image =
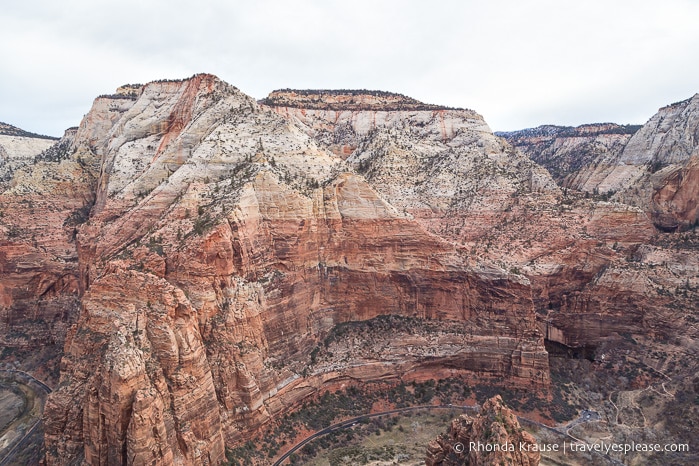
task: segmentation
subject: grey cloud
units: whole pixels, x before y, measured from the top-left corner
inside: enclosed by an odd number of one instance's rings
[[[545,123],[578,124],[600,120],[642,124],[659,106],[689,97],[699,90],[699,63],[693,58],[699,46],[699,31],[693,22],[699,15],[698,2],[671,0],[661,5],[654,1],[616,1],[562,2],[549,0],[527,1],[450,1],[431,3],[416,1],[203,1],[198,3],[182,1],[29,1],[5,4],[0,22],[0,40],[13,46],[0,49],[0,119],[30,130],[58,135],[68,126],[77,125],[96,95],[109,92],[122,83],[184,77],[199,72],[211,72],[257,98],[278,87],[371,88],[401,92],[428,102],[472,108],[482,114],[494,130],[516,129]]]

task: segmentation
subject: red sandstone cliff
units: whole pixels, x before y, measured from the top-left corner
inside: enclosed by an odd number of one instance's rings
[[[595,300],[580,304],[580,291],[594,287],[594,281],[612,265],[625,260],[631,250],[651,239],[656,230],[641,208],[619,203],[603,202],[560,190],[548,172],[492,133],[479,115],[469,110],[392,110],[376,104],[363,109],[342,109],[342,103],[335,94],[323,97],[331,100],[332,110],[301,107],[309,97],[302,96],[297,104],[290,104],[291,95],[280,101],[270,97],[267,102],[271,110],[303,125],[320,142],[342,139],[351,150],[347,159],[384,198],[420,223],[424,228],[450,242],[466,256],[471,264],[489,264],[530,282],[542,329],[553,340],[573,346],[594,345],[613,333],[634,331],[646,320],[647,294],[627,289],[623,280],[614,294],[627,295],[634,305],[617,305],[615,300]],[[580,137],[600,137],[598,133],[618,132],[618,127],[580,127]]]
[[[198,75],[185,81],[164,81],[121,88],[115,95],[99,97],[77,130],[66,135],[54,151],[17,170],[0,198],[4,214],[0,221],[0,310],[3,316],[2,338],[16,347],[49,346],[64,348],[60,381],[44,412],[47,463],[219,464],[225,449],[328,385],[353,380],[392,380],[443,371],[506,386],[547,388],[550,376],[543,337],[574,347],[594,346],[623,334],[641,335],[646,341],[697,338],[692,322],[697,305],[697,257],[658,235],[643,208],[562,191],[547,172],[492,133],[477,113],[428,105],[391,93],[281,91],[262,106],[212,75]],[[652,207],[656,220],[696,217],[695,161],[660,169]],[[370,319],[388,314],[430,321],[412,334],[356,336],[314,361],[309,355],[338,323]],[[682,290],[684,296],[669,296],[668,290]]]
[[[223,460],[224,445],[238,442],[275,415],[283,412],[329,383],[345,380],[395,379],[445,363],[454,372],[521,386],[547,387],[548,365],[528,283],[495,268],[474,268],[453,245],[430,232],[382,198],[369,184],[295,125],[261,108],[252,100],[211,75],[199,75],[185,81],[151,83],[133,92],[134,98],[100,97],[81,125],[73,146],[85,148],[101,160],[95,202],[89,220],[80,227],[76,238],[79,261],[80,314],[66,341],[60,384],[46,406],[45,423],[48,465],[83,458],[89,465],[115,462],[217,464]],[[370,319],[387,313],[445,322],[443,341],[436,352],[427,345],[405,353],[405,344],[386,335],[389,355],[377,360],[329,358],[312,365],[308,354],[340,322]],[[453,322],[461,322],[469,332],[450,333]],[[412,336],[429,342],[431,334]]]
[[[80,294],[78,258],[75,240],[77,226],[86,219],[94,199],[94,159],[92,155],[72,148],[75,132],[69,129],[62,141],[31,157],[16,157],[12,159],[16,164],[7,183],[0,183],[0,343],[4,347],[3,355],[11,361],[21,362],[26,369],[36,371],[40,378],[50,381],[57,376],[58,364],[68,327],[76,320]],[[19,154],[31,153],[32,145]]]

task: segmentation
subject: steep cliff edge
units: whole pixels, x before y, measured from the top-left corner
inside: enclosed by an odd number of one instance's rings
[[[588,254],[579,255],[578,260],[589,265],[602,264],[580,289],[571,289],[559,280],[567,275],[564,269],[558,269],[545,286],[544,297],[561,299],[543,299],[538,306],[542,325],[551,349],[557,360],[562,353],[588,359],[592,370],[601,374],[594,383],[583,376],[584,392],[593,394],[586,403],[594,404],[594,396],[633,400],[662,382],[671,393],[661,400],[627,401],[625,406],[614,405],[614,411],[628,413],[619,418],[612,417],[619,430],[610,427],[611,438],[632,437],[641,426],[670,441],[695,438],[693,421],[684,420],[695,415],[696,407],[687,401],[694,398],[694,390],[686,388],[697,369],[697,326],[699,303],[699,258],[697,254],[697,144],[697,96],[663,108],[629,139],[620,151],[609,144],[603,152],[596,152],[600,136],[575,135],[578,145],[570,145],[570,136],[557,130],[543,135],[536,129],[503,135],[534,160],[546,160],[552,173],[561,173],[563,183],[585,181],[584,185],[569,184],[568,198],[583,196],[576,189],[583,189],[590,205],[614,205],[616,210],[641,213],[635,228],[628,217],[609,216],[607,224],[617,231],[638,231],[642,223],[647,233],[649,222],[655,227],[643,237],[627,243],[615,242],[601,249],[602,242]],[[671,459],[660,456],[635,460],[650,464],[694,464],[697,460],[690,455]],[[588,227],[585,232],[589,238],[611,238]],[[682,406],[686,416],[677,416],[677,408],[667,409],[665,403]],[[578,363],[569,361],[571,374],[581,370]],[[552,361],[553,372],[567,364]],[[653,427],[661,424],[675,426],[668,431]],[[610,354],[626,354],[612,363]],[[580,168],[570,165],[574,159],[583,162]],[[568,346],[563,352],[554,341]],[[596,332],[603,338],[591,339],[590,335]],[[628,415],[632,410],[641,420]],[[537,279],[529,275],[536,289]],[[635,461],[625,456],[624,461]]]
[[[365,110],[341,109],[342,100],[336,95],[315,91],[330,101],[331,110],[301,107],[307,95],[291,106],[289,94],[282,103],[289,106],[268,105],[269,109],[303,125],[307,133],[322,143],[341,140],[349,162],[388,201],[432,233],[450,242],[465,255],[472,265],[487,264],[510,271],[511,276],[528,279],[532,285],[534,301],[541,314],[561,310],[562,319],[542,318],[542,325],[553,339],[573,346],[596,343],[615,332],[627,331],[642,319],[619,309],[599,309],[569,312],[570,301],[613,262],[623,260],[629,250],[651,239],[654,229],[640,208],[617,203],[601,202],[573,193],[562,192],[548,172],[491,132],[481,115],[469,110],[393,110],[375,105]],[[591,134],[617,130],[611,127],[580,129]],[[594,325],[580,325],[593,315]],[[605,325],[598,324],[602,313]]]
[[[76,131],[69,130],[60,142],[51,141],[51,145],[42,152],[33,154],[35,146],[30,146],[18,168],[11,172],[11,179],[2,186],[0,193],[0,341],[2,345],[2,359],[6,362],[13,362],[52,384],[57,378],[59,361],[68,328],[76,319],[80,293],[78,258],[75,240],[76,227],[86,219],[94,199],[95,173],[91,154],[71,148]],[[46,147],[47,141],[41,138],[39,147]]]
[[[683,289],[682,281],[694,282],[695,276],[685,265],[695,260],[692,250],[680,246],[673,251],[656,245],[669,243],[686,244],[671,236],[666,237],[661,233],[690,230],[697,224],[697,161],[699,117],[699,94],[689,99],[662,108],[648,122],[631,135],[633,128],[609,124],[583,126],[576,128],[544,127],[503,134],[511,143],[534,160],[542,161],[564,186],[592,194],[592,198],[612,201],[620,209],[632,210],[631,206],[649,218],[656,230],[651,232],[645,225],[646,234],[625,245],[618,241],[612,244],[613,253],[595,280],[576,292],[569,293],[560,303],[561,310],[569,317],[574,308],[585,314],[575,326],[582,329],[596,321],[601,325],[600,319],[592,317],[588,312],[616,307],[614,314],[632,316],[638,323],[654,315],[651,333],[666,334],[693,332],[692,326],[674,326],[672,316],[676,307],[695,309],[697,296],[690,292],[690,302],[678,305],[685,297],[668,291]],[[627,227],[627,231],[638,231],[642,218],[637,219],[635,228],[626,220],[617,217],[617,221],[609,222],[618,232]],[[566,319],[547,311],[547,326]],[[618,299],[602,298],[606,295],[625,298],[623,306],[618,304]],[[648,259],[658,254],[666,259],[659,262]],[[686,324],[696,316],[685,316],[680,320]],[[595,238],[600,236],[589,228],[585,231]],[[580,196],[572,192],[568,196]]]
[[[605,406],[599,401],[640,388],[648,389],[661,378],[678,390],[667,398],[690,400],[694,395],[683,388],[697,369],[696,345],[699,302],[699,271],[695,246],[696,231],[665,236],[657,231],[647,204],[623,202],[611,193],[583,192],[573,189],[559,189],[548,173],[502,139],[495,137],[476,113],[463,110],[393,110],[376,108],[343,111],[335,101],[333,110],[287,106],[267,106],[271,110],[303,125],[308,133],[323,144],[334,143],[335,151],[353,165],[387,201],[459,250],[471,265],[489,264],[508,271],[511,277],[530,282],[539,325],[549,348],[565,356],[572,368],[581,357],[600,373],[599,380],[591,382],[583,375],[580,389],[582,406]],[[611,125],[591,125],[580,128],[569,139],[571,148],[585,148],[572,142],[593,139],[611,163],[597,167],[597,155],[588,156],[589,170],[599,170],[598,182],[608,176],[631,139],[628,130]],[[692,216],[692,163],[684,162],[687,168],[664,181],[667,168],[661,170],[655,204]],[[610,436],[621,436],[638,431],[610,417]],[[690,431],[694,428],[674,415],[664,414],[661,422],[680,426],[677,430]],[[564,152],[554,152],[550,163],[561,163],[560,173],[566,173],[566,163],[574,161]],[[655,434],[673,441],[680,437],[666,436],[659,427],[645,425]],[[624,348],[620,359],[609,360],[614,348]],[[555,389],[565,389],[560,377],[553,385]],[[690,124],[690,135],[676,134],[680,140],[692,140]],[[693,464],[686,457],[679,462]]]
[[[305,128],[261,109],[255,101],[211,75],[198,75],[188,80],[155,82],[98,98],[75,134],[73,161],[83,151],[98,159],[93,206],[88,220],[79,226],[76,238],[79,272],[76,286],[82,293],[79,316],[66,341],[60,383],[46,405],[45,424],[48,465],[83,459],[89,464],[128,461],[153,464],[217,464],[224,459],[224,447],[243,440],[271,418],[290,409],[325,386],[344,382],[408,378],[444,365],[451,373],[517,386],[547,389],[548,360],[536,322],[530,284],[495,267],[471,267],[460,251],[393,206],[364,179],[307,134]],[[355,341],[351,347],[329,351],[316,361],[309,355],[338,324],[391,314],[434,321],[405,341],[386,335],[384,343]],[[382,352],[346,358],[370,343]],[[439,351],[420,343],[440,341]],[[469,332],[454,331],[455,322]]]

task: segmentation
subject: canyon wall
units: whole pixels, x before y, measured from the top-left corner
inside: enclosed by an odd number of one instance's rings
[[[517,131],[495,133],[507,140],[524,154],[548,170],[561,187],[593,193],[603,178],[607,176],[609,168],[619,156],[632,136],[641,126],[619,125],[611,123],[582,125],[575,128],[549,125]]]
[[[692,142],[694,99],[669,107],[637,133],[614,125],[590,125],[571,130],[545,129],[511,143],[493,134],[477,112],[425,104],[398,94],[373,91],[276,91],[260,103],[210,74],[183,80],[124,86],[112,95],[99,96],[78,128],[69,130],[61,140],[14,171],[0,194],[0,287],[1,337],[8,348],[44,355],[29,370],[60,362],[60,378],[45,410],[46,463],[218,464],[225,460],[225,448],[239,443],[325,388],[375,380],[395,381],[457,375],[469,380],[547,392],[550,382],[545,339],[575,348],[595,347],[632,335],[644,341],[694,341],[699,267],[690,239],[662,231],[690,228],[696,216],[697,161]],[[585,193],[589,180],[622,179],[620,169],[646,171],[628,186],[652,186],[645,201],[637,203],[630,189]],[[527,143],[542,150],[540,167],[534,154],[518,149],[527,137],[541,138]],[[356,322],[365,322],[367,331],[341,331]],[[659,358],[650,362],[662,370],[669,362]]]
[[[496,267],[470,263],[461,250],[430,231],[375,190],[362,175],[306,133],[308,129],[264,109],[236,89],[210,75],[198,75],[188,80],[155,82],[99,97],[73,136],[65,163],[83,164],[92,175],[93,206],[73,237],[78,259],[74,285],[80,298],[76,321],[67,335],[59,385],[50,398],[44,415],[48,465],[83,459],[87,463],[217,464],[224,460],[225,446],[241,442],[275,416],[283,414],[324,387],[359,381],[408,379],[442,371],[513,386],[547,388],[548,363],[528,281]],[[432,322],[407,334],[356,337],[353,341],[337,340],[314,360],[310,356],[339,324],[388,316]]]
[[[694,226],[697,221],[696,202],[692,189],[699,139],[699,93],[691,98],[662,108],[644,125],[639,127],[608,124],[586,125],[576,128],[567,128],[548,126],[500,134],[521,151],[550,170],[564,187],[596,194],[621,202],[639,207],[648,212],[655,226],[664,231],[683,231]]]
[[[15,145],[29,141],[22,149],[12,153],[10,144],[4,144],[11,161],[0,167],[0,171],[8,176],[8,181],[0,183],[0,341],[3,347],[2,356],[5,361],[12,362],[50,382],[58,378],[58,366],[68,328],[76,319],[80,295],[78,261],[75,239],[77,225],[86,219],[94,199],[93,186],[95,177],[89,154],[73,153],[72,144],[75,132],[70,129],[60,142],[41,138],[12,135]]]
[[[692,256],[686,251],[657,253],[669,258],[661,270],[640,258],[639,250],[655,250],[659,213],[652,213],[647,204],[635,203],[608,192],[599,195],[598,186],[639,149],[642,140],[660,140],[656,151],[663,160],[685,160],[686,168],[681,171],[673,164],[675,177],[662,178],[653,203],[654,209],[693,215],[692,164],[686,161],[688,151],[670,150],[669,131],[683,141],[693,140],[692,99],[660,111],[668,114],[661,126],[656,115],[644,128],[611,124],[586,125],[576,128],[548,127],[503,134],[514,146],[492,134],[481,116],[470,110],[439,108],[402,108],[368,99],[365,104],[343,108],[342,92],[306,91],[294,93],[287,91],[274,92],[262,102],[273,111],[304,126],[307,133],[326,145],[335,143],[335,152],[345,158],[384,198],[430,231],[456,246],[473,266],[489,265],[507,271],[512,276],[525,277],[531,284],[539,325],[548,339],[573,347],[594,346],[623,334],[638,333],[666,339],[685,327],[685,321],[676,321],[673,300],[666,295],[668,289],[682,287],[682,280],[694,282],[693,268],[685,266]],[[315,104],[321,97],[331,103],[324,109]],[[652,152],[635,158],[654,158]],[[542,163],[549,172],[532,161]]]

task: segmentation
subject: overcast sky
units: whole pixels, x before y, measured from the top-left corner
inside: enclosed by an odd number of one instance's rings
[[[84,0],[41,1],[4,2],[0,19],[0,120],[40,134],[61,135],[65,128],[78,125],[97,95],[111,92],[124,83],[142,83],[163,78],[184,78],[200,72],[212,73],[258,99],[279,88],[364,88],[399,92],[429,103],[471,108],[482,114],[493,130],[514,130],[548,123],[570,125],[594,122],[644,123],[658,108],[699,93],[699,0],[571,1],[561,0],[363,1],[214,1]]]

